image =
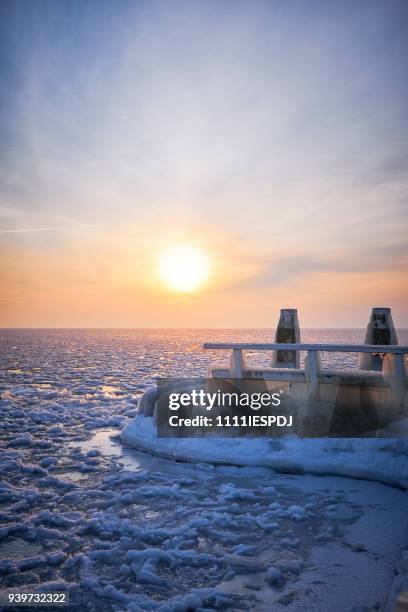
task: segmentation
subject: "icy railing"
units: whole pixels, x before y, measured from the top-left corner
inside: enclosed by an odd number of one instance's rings
[[[402,403],[407,384],[407,376],[404,357],[408,352],[408,346],[392,345],[318,344],[298,343],[205,343],[202,348],[212,350],[232,350],[229,366],[210,366],[209,376],[215,378],[254,378],[274,381],[291,382],[302,382],[307,384],[308,395],[311,400],[317,398],[320,383],[333,384],[357,384],[373,387],[389,386],[393,397],[397,403]],[[361,353],[383,354],[382,372],[363,370],[337,370],[325,369],[321,368],[320,352]],[[305,369],[285,368],[265,368],[255,369],[247,367],[244,354],[245,350],[260,351],[306,351]]]

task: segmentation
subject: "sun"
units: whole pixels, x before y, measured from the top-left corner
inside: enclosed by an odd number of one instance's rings
[[[163,254],[159,262],[159,270],[160,276],[169,289],[182,293],[189,293],[197,291],[205,285],[209,276],[210,264],[208,255],[203,251],[195,247],[189,246],[177,246]]]

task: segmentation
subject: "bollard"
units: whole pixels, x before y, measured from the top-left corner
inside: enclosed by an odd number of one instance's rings
[[[372,313],[367,328],[364,343],[374,345],[397,345],[398,341],[391,314],[391,308],[383,307],[372,308]],[[381,371],[383,363],[383,355],[379,353],[377,354],[361,353],[359,360],[359,368],[365,370],[370,370]]]
[[[297,309],[281,309],[279,320],[275,335],[275,343],[300,343],[300,331],[297,313]],[[289,368],[300,368],[300,355],[299,351],[276,350],[272,354],[272,367]]]

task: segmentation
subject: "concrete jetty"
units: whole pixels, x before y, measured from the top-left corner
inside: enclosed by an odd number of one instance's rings
[[[232,350],[230,363],[210,365],[208,378],[228,378],[265,381],[270,389],[284,388],[290,399],[302,414],[305,436],[312,431],[317,435],[335,435],[341,431],[345,435],[359,435],[363,432],[374,432],[399,419],[408,417],[408,388],[406,358],[408,347],[398,345],[390,308],[374,308],[371,316],[366,335],[367,344],[327,344],[294,342],[300,335],[296,309],[282,309],[275,337],[276,341],[284,338],[285,342],[264,343],[205,343],[203,348],[211,350]],[[321,367],[321,352],[359,353],[359,369],[346,368],[338,369]],[[247,367],[245,356],[246,351],[272,351],[272,363],[277,367]],[[304,367],[299,368],[301,351],[307,352]]]

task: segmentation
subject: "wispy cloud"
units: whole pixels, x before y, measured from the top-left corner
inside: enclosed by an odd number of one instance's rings
[[[26,228],[12,229],[4,230],[0,229],[0,234],[5,234],[24,233],[37,232],[52,231],[59,230],[63,228],[53,227],[42,227],[40,228]]]
[[[287,256],[276,256],[266,257],[261,255],[258,259],[258,266],[252,274],[247,274],[229,288],[261,289],[276,286],[289,286],[300,279],[309,279],[324,274],[347,274],[351,279],[353,275],[379,273],[398,270],[405,273],[408,260],[408,245],[404,243],[392,243],[368,248],[363,246],[350,252],[339,249],[299,253]]]

